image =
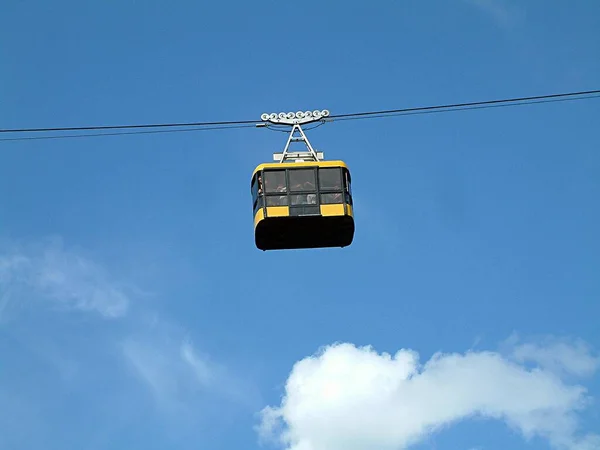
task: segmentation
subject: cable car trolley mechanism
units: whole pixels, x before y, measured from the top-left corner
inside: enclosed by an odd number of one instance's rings
[[[351,185],[351,176],[348,166],[341,160],[325,161],[323,152],[315,151],[302,129],[302,125],[320,121],[329,116],[329,110],[316,111],[262,114],[261,118],[263,122],[257,127],[266,127],[269,123],[277,125],[287,125],[292,127],[286,144],[282,152],[273,154],[274,163],[264,163],[256,166],[251,179],[251,189],[253,204],[255,243],[259,250],[308,249],[338,247],[346,247],[352,243],[355,229]],[[290,151],[291,142],[303,142],[307,149],[302,151]]]

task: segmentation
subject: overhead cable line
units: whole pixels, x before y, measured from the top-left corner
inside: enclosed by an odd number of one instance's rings
[[[524,97],[492,100],[474,102],[418,107],[376,111],[333,115],[329,116],[334,119],[347,118],[353,118],[362,116],[383,115],[431,110],[452,109],[461,109],[467,107],[490,105],[508,103],[524,104],[525,103],[536,103],[535,100],[561,99],[569,97],[574,97],[587,95],[591,95],[591,97],[578,98],[574,100],[580,100],[588,98],[593,98],[599,96],[591,94],[600,94],[600,90],[593,90],[589,91],[585,91]]]
[[[344,115],[336,116],[334,120],[340,121],[345,120],[354,120],[378,118],[391,117],[405,115],[411,115],[426,114],[483,109],[487,109],[501,107],[509,107],[525,105],[571,101],[588,99],[600,97],[600,93],[596,95],[590,95],[586,97],[572,98],[557,98],[544,100],[530,101],[523,101],[512,103],[498,103],[492,104],[483,102],[479,102],[471,104],[464,104],[465,106],[458,107],[450,106],[442,106],[415,108],[409,108],[402,110],[394,110],[352,115]]]
[[[351,113],[346,114],[330,115],[325,121],[346,120],[353,120],[391,116],[446,112],[460,110],[479,109],[503,106],[517,106],[526,104],[545,103],[572,100],[582,100],[600,97],[600,90],[584,91],[492,100],[484,101],[427,106],[386,110]],[[98,126],[43,128],[0,129],[0,133],[20,133],[43,132],[72,131],[111,130],[153,128],[195,127],[190,129],[163,130],[105,133],[31,137],[2,138],[0,141],[5,141],[43,139],[53,139],[141,134],[173,132],[194,131],[254,127],[258,120],[244,120],[242,121],[220,121],[180,123],[144,124],[130,125]]]
[[[93,137],[131,135],[168,133],[187,132],[195,132],[200,131],[233,129],[250,128],[254,128],[256,120],[250,125],[226,126],[179,129],[173,130],[174,129],[162,130],[138,131],[105,133],[83,134],[55,135],[57,136],[33,136],[9,138],[0,138],[0,141],[10,141],[33,140],[64,139]]]
[[[10,129],[0,129],[0,133],[15,132],[43,132],[66,131],[79,131],[100,130],[123,129],[148,128],[181,127],[194,127],[213,126],[230,125],[255,124],[257,120],[250,120],[248,121],[232,121],[210,122],[173,123],[149,124],[122,125],[106,126],[65,127],[49,128]]]

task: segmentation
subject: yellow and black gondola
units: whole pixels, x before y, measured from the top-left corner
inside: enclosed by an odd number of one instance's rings
[[[307,249],[349,246],[353,240],[355,230],[350,172],[344,161],[304,161],[287,163],[266,163],[258,165],[252,174],[251,185],[253,205],[255,243],[259,250]]]

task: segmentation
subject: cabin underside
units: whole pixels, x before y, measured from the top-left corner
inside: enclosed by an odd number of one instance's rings
[[[345,247],[351,244],[353,239],[355,228],[353,217],[346,215],[342,216],[313,216],[269,217],[260,221],[257,225],[255,231],[255,242],[258,249],[263,250],[304,249],[339,247]]]

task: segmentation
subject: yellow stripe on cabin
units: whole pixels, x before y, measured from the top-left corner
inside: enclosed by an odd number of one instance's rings
[[[342,204],[322,204],[321,206],[320,204],[320,209],[322,216],[343,216],[344,214],[344,205]]]
[[[267,207],[267,218],[270,217],[284,217],[289,216],[289,207],[287,206],[271,206]]]
[[[263,208],[260,208],[255,215],[254,220],[254,227],[262,220],[264,219],[264,212]]]

